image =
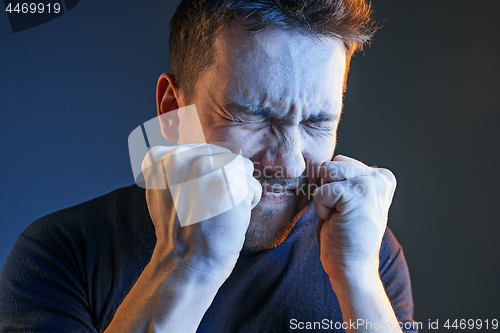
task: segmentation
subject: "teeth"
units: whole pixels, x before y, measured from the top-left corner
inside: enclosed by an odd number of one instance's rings
[[[293,190],[288,190],[282,189],[284,190],[274,189],[264,189],[264,191],[274,193],[279,193],[292,191]]]

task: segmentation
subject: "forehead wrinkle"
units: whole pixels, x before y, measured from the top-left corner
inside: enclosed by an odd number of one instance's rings
[[[223,108],[229,109],[234,111],[246,113],[259,116],[263,116],[267,118],[272,118],[276,120],[280,120],[280,118],[284,118],[286,116],[282,115],[282,112],[276,111],[279,109],[271,106],[263,100],[259,103],[245,102],[240,102],[232,100],[224,104]]]
[[[269,108],[269,113],[281,118],[297,118],[303,114],[305,118],[321,111],[325,112],[333,110],[333,114],[337,113],[337,102],[324,97],[328,95],[332,95],[329,91],[330,85],[324,86],[330,79],[331,73],[341,70],[334,61],[334,52],[326,52],[321,51],[319,55],[307,47],[316,47],[334,51],[327,41],[315,40],[312,46],[309,37],[296,38],[288,32],[278,31],[265,31],[254,35],[250,35],[236,28],[228,28],[217,37],[216,76],[217,88],[212,85],[211,90],[223,95],[225,100],[232,100],[237,103],[255,108]],[[316,67],[316,59],[319,56],[327,67]],[[303,54],[306,49],[315,54],[313,58]],[[286,38],[287,42],[281,42],[281,37]]]
[[[275,94],[281,96],[297,95],[301,88],[300,77],[304,75],[302,66],[298,65],[300,51],[296,46],[297,41],[293,41],[289,36],[279,36],[287,39],[291,43],[277,43],[274,39],[277,31],[261,32],[254,35],[250,35],[237,29],[226,29],[219,37],[217,41],[218,61],[221,70],[233,78],[232,89],[244,94],[248,87],[245,83],[254,82],[263,88],[267,88],[270,94]],[[268,80],[272,76],[275,80]]]
[[[223,105],[223,109],[235,112],[247,113],[253,115],[260,116],[269,120],[280,121],[292,120],[292,124],[294,119],[291,119],[287,117],[290,113],[290,112],[283,116],[277,116],[278,112],[273,112],[273,108],[262,106],[262,104],[258,105],[246,104],[241,104],[233,101]],[[313,123],[325,122],[330,121],[335,121],[339,119],[338,115],[333,113],[322,110],[315,114],[308,113],[306,114],[302,113],[301,121]],[[298,118],[299,112],[294,113],[294,115],[298,115],[294,118]]]

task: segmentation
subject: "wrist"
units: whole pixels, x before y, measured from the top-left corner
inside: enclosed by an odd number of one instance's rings
[[[234,265],[226,267],[222,267],[214,264],[204,256],[194,254],[193,252],[180,254],[172,248],[160,247],[157,243],[149,264],[151,270],[157,275],[175,284],[202,284],[208,287],[211,285],[218,287],[223,284],[230,274]]]
[[[341,309],[344,322],[358,322],[359,318],[367,322],[374,322],[383,323],[387,329],[382,328],[380,332],[392,332],[390,333],[400,332],[398,321],[387,295],[379,273],[371,271],[363,274],[347,274],[344,278],[330,279],[332,287],[336,295]],[[373,330],[369,329],[365,326],[354,329],[346,329],[346,332],[372,332]]]
[[[150,281],[157,281],[158,283],[152,292],[155,296],[156,302],[148,309],[152,310],[151,315],[151,321],[154,325],[157,332],[179,331],[182,326],[182,331],[189,332],[195,332],[202,318],[212,302],[224,280],[215,275],[186,266],[179,260],[171,258],[173,260],[163,260],[159,262],[155,260],[151,261],[146,268],[154,278]]]
[[[206,311],[209,307],[223,282],[210,275],[183,266],[177,258],[171,254],[161,253],[155,249],[152,258],[116,312],[112,321],[105,332],[150,332],[147,328],[155,328],[154,332],[195,332]]]
[[[372,287],[381,283],[379,272],[379,261],[377,257],[376,259],[357,265],[349,267],[345,267],[341,270],[337,270],[334,274],[329,274],[331,285],[335,292],[343,290],[347,291],[350,290],[372,288]]]

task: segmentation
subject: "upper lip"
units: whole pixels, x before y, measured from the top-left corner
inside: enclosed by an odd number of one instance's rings
[[[295,189],[295,187],[285,187],[278,185],[267,185],[263,184],[262,187],[263,187],[263,191],[267,191],[277,193],[289,191],[294,191]]]

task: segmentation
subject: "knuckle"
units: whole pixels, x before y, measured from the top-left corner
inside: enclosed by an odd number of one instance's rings
[[[194,157],[192,161],[192,166],[193,166],[195,170],[201,171],[203,174],[207,169],[211,169],[212,167],[212,162],[210,158],[210,156],[196,156],[198,157]]]
[[[251,171],[250,174],[254,171],[254,164],[250,159],[243,157],[243,159],[246,169]]]
[[[396,178],[393,172],[389,170],[384,168],[380,168],[379,170],[380,174],[386,178],[389,182],[390,183],[395,187],[397,182]]]
[[[364,180],[365,181],[361,180],[360,181],[352,182],[351,184],[350,193],[351,193],[359,197],[366,197],[371,191],[371,189],[369,183],[371,183]]]
[[[217,169],[224,167],[234,161],[238,155],[229,152],[225,152],[223,153],[219,153],[215,155],[210,156],[210,155],[206,156],[207,159],[210,164],[210,167],[212,167],[212,162],[214,168]]]
[[[334,165],[333,163],[329,161],[330,162],[325,162],[321,165],[319,169],[319,173],[320,177],[324,178],[328,177],[328,175]]]

